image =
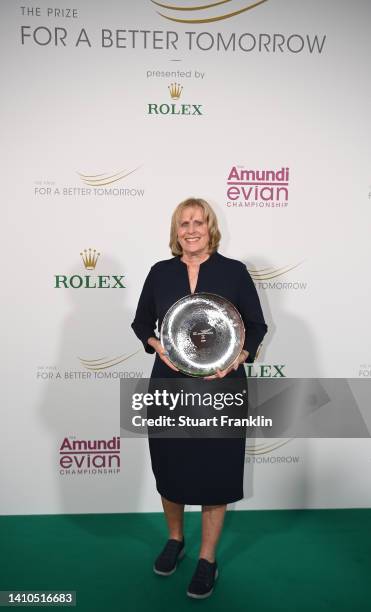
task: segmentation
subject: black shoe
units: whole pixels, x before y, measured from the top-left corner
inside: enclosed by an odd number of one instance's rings
[[[202,599],[210,596],[213,590],[215,581],[218,576],[218,570],[216,560],[213,564],[204,558],[200,558],[197,565],[196,570],[193,576],[187,591],[187,596],[194,598]]]
[[[183,536],[183,541],[179,541],[174,539],[169,539],[166,544],[164,548],[160,554],[155,561],[153,568],[155,573],[161,575],[166,576],[170,575],[176,571],[177,566],[177,562],[184,557],[184,553],[185,541]]]

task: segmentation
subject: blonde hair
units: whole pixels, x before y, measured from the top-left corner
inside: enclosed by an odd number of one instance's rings
[[[218,226],[217,218],[215,213],[208,202],[200,198],[189,198],[179,203],[173,213],[171,221],[170,236],[170,240],[169,244],[171,251],[174,256],[179,256],[183,254],[183,250],[177,239],[179,220],[184,209],[194,207],[198,207],[202,209],[208,226],[209,234],[209,250],[211,254],[218,249],[221,236]]]

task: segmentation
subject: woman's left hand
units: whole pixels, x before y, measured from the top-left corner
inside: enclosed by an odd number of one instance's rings
[[[222,378],[226,376],[227,374],[233,370],[237,370],[237,369],[241,363],[242,364],[247,358],[249,354],[247,350],[242,350],[241,352],[234,362],[227,369],[223,370],[217,370],[216,374],[209,376],[204,377],[205,380],[209,380],[213,379]]]

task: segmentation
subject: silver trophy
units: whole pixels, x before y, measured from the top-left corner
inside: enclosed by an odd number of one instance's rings
[[[218,369],[223,370],[229,367],[239,355],[243,347],[245,339],[245,328],[240,314],[233,304],[226,299],[218,295],[210,293],[195,293],[182,298],[170,307],[163,320],[160,334],[161,342],[168,354],[170,361],[182,372],[191,376],[199,377],[215,374]]]

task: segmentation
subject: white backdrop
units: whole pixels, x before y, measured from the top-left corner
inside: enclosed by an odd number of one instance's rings
[[[267,0],[249,8],[249,0],[231,0],[217,7],[194,9],[207,3],[183,0],[163,3],[192,10],[162,8],[149,0],[69,3],[49,1],[19,3],[7,0],[1,3],[3,75],[2,115],[3,179],[4,313],[3,388],[7,391],[3,407],[1,481],[3,514],[146,511],[160,510],[145,440],[121,440],[119,471],[101,473],[87,467],[88,456],[82,456],[82,473],[61,473],[59,451],[63,440],[107,440],[119,435],[119,377],[148,376],[154,357],[146,355],[130,328],[141,287],[151,264],[171,256],[168,246],[170,217],[178,202],[190,196],[206,198],[217,211],[222,233],[221,253],[245,262],[255,280],[269,328],[258,362],[280,366],[286,377],[371,377],[371,334],[369,328],[371,199],[369,77],[371,5],[367,0],[313,0]],[[368,473],[371,451],[370,440],[284,440],[268,446],[247,445],[245,497],[235,509],[369,506],[371,500]],[[89,249],[101,254],[87,270],[80,254]],[[275,174],[287,167],[286,191]],[[231,171],[241,184],[229,191]],[[181,97],[170,98],[176,88]],[[265,187],[248,184],[270,182]]]

